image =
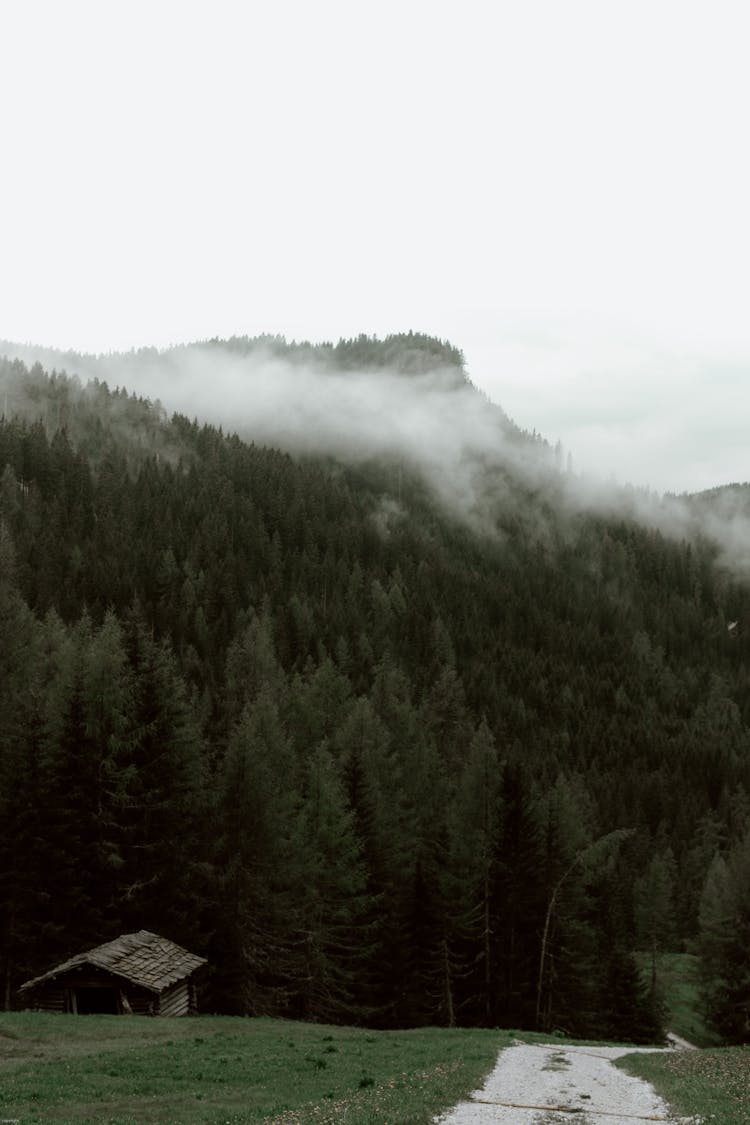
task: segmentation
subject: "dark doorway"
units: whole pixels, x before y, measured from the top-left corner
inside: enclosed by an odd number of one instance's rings
[[[118,993],[116,989],[109,987],[80,987],[75,989],[76,997],[76,1009],[79,1014],[119,1014],[120,1010]]]

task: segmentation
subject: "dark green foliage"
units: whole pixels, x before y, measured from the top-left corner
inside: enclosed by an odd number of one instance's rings
[[[598,1013],[602,1037],[637,1043],[657,1043],[662,1037],[663,1012],[656,997],[643,980],[632,952],[616,944],[604,951],[604,966],[603,990],[599,998]]]
[[[213,932],[212,965],[222,965],[212,984],[215,1001],[223,1011],[259,1014],[290,1008],[298,975],[299,958],[294,923],[299,916],[297,896],[302,884],[297,832],[300,798],[291,745],[282,724],[277,699],[269,685],[259,689],[233,730],[218,778],[218,813],[221,830],[216,850],[219,886],[216,909],[222,923]]]
[[[750,1041],[750,960],[748,956],[750,945],[750,830],[723,855],[717,854],[708,872],[700,905],[700,930],[698,947],[700,958],[700,978],[705,1012],[712,1026],[728,1041],[738,1043]]]
[[[119,819],[122,868],[120,875],[122,925],[129,929],[151,928],[170,937],[181,934],[184,941],[198,940],[207,879],[213,854],[207,839],[209,799],[206,786],[208,779],[205,749],[168,642],[156,640],[136,613],[127,622],[125,644],[130,664],[132,688],[127,742],[120,757],[120,781],[123,791]]]
[[[652,855],[643,873],[637,880],[634,888],[636,933],[639,949],[650,952],[652,988],[656,986],[657,966],[657,955],[675,947],[677,937],[674,901],[677,882],[676,864],[670,847],[663,852],[657,852]]]
[[[0,360],[11,416],[0,420],[0,808],[0,948],[6,993],[57,958],[128,928],[148,927],[211,955],[208,1004],[216,1009],[395,1025],[424,1023],[506,1025],[645,1038],[655,1026],[655,997],[633,972],[632,949],[659,951],[694,937],[702,887],[717,850],[729,872],[739,865],[750,790],[750,590],[718,567],[710,543],[676,543],[628,518],[563,512],[554,471],[528,481],[506,467],[484,473],[481,530],[444,511],[413,467],[376,461],[352,466],[256,447],[121,392]],[[439,364],[465,382],[461,355],[448,345],[412,334],[379,342],[366,337],[318,348],[275,340],[228,342],[239,355],[260,345],[290,360],[417,375]],[[747,967],[739,942],[730,949],[717,921],[727,913],[723,879],[713,867],[701,933],[714,997],[726,963]],[[595,846],[623,827],[635,830],[613,858]],[[514,432],[513,440],[535,451],[540,441]]]
[[[307,342],[288,342],[280,336],[236,337],[225,340],[211,340],[208,344],[242,355],[247,355],[258,350],[299,363],[313,362],[348,371],[363,369],[386,369],[406,375],[433,371],[437,368],[453,368],[463,379],[464,359],[462,353],[448,342],[439,340],[421,333],[408,332],[390,335],[383,340],[363,334],[351,339],[340,339],[336,345],[328,344],[313,345]]]
[[[16,588],[15,551],[5,524],[0,520],[0,703],[0,820],[4,828],[0,835],[0,964],[2,994],[5,1007],[10,1006],[12,986],[29,967],[28,955],[30,932],[37,924],[31,918],[41,903],[34,885],[38,850],[38,779],[37,760],[40,750],[41,734],[37,711],[38,653],[34,651],[38,627]]]

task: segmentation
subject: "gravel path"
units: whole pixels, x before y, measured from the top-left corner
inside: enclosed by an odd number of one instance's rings
[[[589,1047],[551,1045],[529,1045],[520,1043],[502,1051],[495,1067],[482,1090],[475,1091],[467,1102],[462,1102],[447,1114],[434,1120],[441,1125],[609,1125],[636,1125],[639,1120],[661,1121],[676,1125],[680,1119],[672,1117],[667,1106],[656,1094],[651,1085],[612,1066],[611,1060],[643,1048]]]

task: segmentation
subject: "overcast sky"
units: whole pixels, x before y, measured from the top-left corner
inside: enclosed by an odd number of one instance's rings
[[[0,0],[2,174],[0,178],[0,338],[94,352],[264,331],[313,340],[414,329],[447,338],[463,349],[472,378],[522,426],[563,442],[577,467],[661,490],[692,490],[750,477],[750,146],[748,142],[750,5],[722,0],[460,0],[384,0],[366,4],[351,0],[146,0]]]

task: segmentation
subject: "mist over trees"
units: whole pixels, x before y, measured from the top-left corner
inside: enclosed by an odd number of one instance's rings
[[[492,461],[484,445],[466,468],[475,519],[464,519],[418,463],[377,451],[356,458],[256,444],[111,386],[0,359],[0,768],[0,966],[6,1005],[20,983],[56,961],[128,929],[151,928],[210,957],[203,1009],[393,1026],[443,1023],[519,1026],[645,1040],[659,1032],[658,999],[633,957],[698,943],[709,1012],[727,1038],[747,1037],[747,848],[750,802],[750,590],[705,536],[680,540],[621,512],[570,508],[554,451],[519,431],[469,386],[451,345],[412,334],[379,342],[366,337],[322,347],[263,341],[291,364],[313,363],[419,381],[437,367],[452,372],[440,395],[474,395],[515,455]],[[258,342],[237,340],[203,346],[241,355]]]

